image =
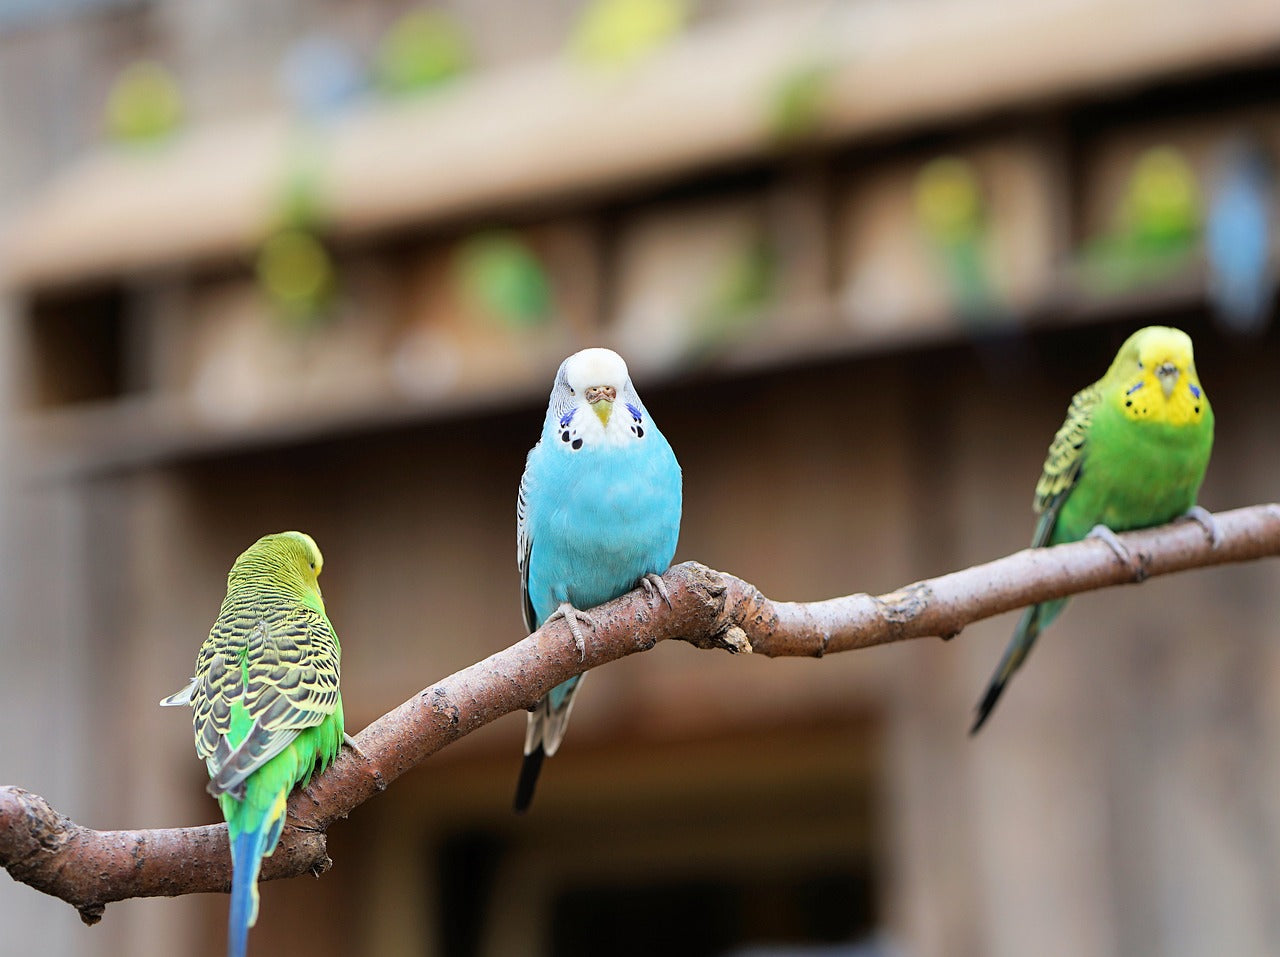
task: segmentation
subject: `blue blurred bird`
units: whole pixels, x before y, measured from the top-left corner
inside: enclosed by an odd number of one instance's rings
[[[298,114],[309,120],[322,121],[338,115],[352,107],[365,90],[366,80],[357,53],[340,39],[322,34],[310,34],[296,41],[287,50],[279,68],[278,83],[290,104]]]
[[[1272,255],[1272,205],[1274,197],[1274,180],[1271,160],[1257,140],[1242,137],[1227,144],[1220,157],[1211,184],[1205,239],[1205,248],[1209,272],[1208,293],[1215,315],[1226,328],[1235,333],[1249,335],[1263,332],[1271,315],[1276,279]]]
[[[659,575],[669,567],[676,547],[682,508],[681,470],[669,444],[649,416],[630,379],[624,359],[610,350],[592,347],[566,358],[557,372],[539,442],[530,451],[519,488],[517,508],[517,559],[521,576],[524,622],[529,632],[560,616],[568,623],[581,656],[586,652],[581,626],[594,627],[593,619],[582,611],[622,595],[640,585],[666,599],[666,590]],[[529,806],[544,757],[555,753],[563,737],[580,679],[580,674],[553,688],[529,714],[522,766],[513,807],[520,813]]]

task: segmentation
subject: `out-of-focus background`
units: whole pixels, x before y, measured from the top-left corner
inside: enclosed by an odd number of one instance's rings
[[[324,593],[343,642],[348,725],[355,731],[434,680],[522,638],[513,542],[515,489],[559,360],[586,344],[616,347],[685,468],[685,521],[678,555],[737,573],[780,600],[884,590],[1019,549],[1030,539],[1032,486],[1072,393],[1101,374],[1126,334],[1150,322],[1186,328],[1218,417],[1217,447],[1201,501],[1212,510],[1276,499],[1280,472],[1274,166],[1280,135],[1280,7],[1269,0],[846,0],[456,0],[417,7],[399,0],[0,0],[0,780],[38,791],[79,822],[106,829],[216,821],[185,714],[155,706],[187,679],[236,554],[262,533],[300,527],[325,549]],[[1013,615],[973,627],[951,644],[925,640],[814,661],[733,659],[672,644],[593,672],[528,817],[509,813],[525,718],[511,715],[449,748],[331,830],[332,871],[320,879],[265,884],[252,953],[461,957],[834,954],[909,957],[1280,954],[1280,567],[1264,563],[1185,575],[1073,600],[978,738],[966,737],[971,710],[1011,631]],[[0,877],[0,955],[221,954],[227,899],[216,895],[111,904],[101,925]]]

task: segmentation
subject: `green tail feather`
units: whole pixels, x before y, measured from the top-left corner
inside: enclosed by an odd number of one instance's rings
[[[1028,607],[1025,609],[1015,629],[1013,637],[1008,645],[984,694],[977,707],[975,720],[970,730],[970,735],[976,734],[987,720],[1001,696],[1006,685],[1025,660],[1042,630],[1050,625],[1061,612],[1066,603],[1064,598]]]

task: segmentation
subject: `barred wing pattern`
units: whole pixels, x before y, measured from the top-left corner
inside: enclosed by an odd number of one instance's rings
[[[526,466],[519,485],[517,504],[517,560],[521,581],[521,598],[523,618],[527,633],[531,633],[538,627],[537,616],[532,606],[529,591],[529,564],[532,547],[532,540],[529,533],[528,510],[528,499],[529,473]]]
[[[1099,384],[1095,383],[1076,393],[1072,400],[1065,420],[1051,443],[1035,493],[1034,510],[1041,515],[1032,542],[1032,547],[1040,547],[1048,542],[1063,502],[1079,480],[1087,452],[1087,438],[1094,412],[1102,398]]]
[[[191,698],[194,709],[197,753],[206,760],[211,777],[209,792],[243,798],[244,782],[251,774],[287,748],[302,730],[317,725],[335,712],[339,698],[339,654],[336,636],[325,615],[290,598],[273,602],[255,601],[240,607],[227,600],[197,660],[196,683]],[[243,741],[234,749],[229,740],[233,705],[239,702],[253,721]]]

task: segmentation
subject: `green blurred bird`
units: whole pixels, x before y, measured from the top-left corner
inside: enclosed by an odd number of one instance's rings
[[[143,59],[126,66],[113,82],[106,106],[105,124],[108,134],[119,142],[135,144],[155,143],[164,140],[178,128],[183,118],[183,102],[180,89],[171,72],[162,63]]]
[[[467,72],[471,64],[471,52],[462,25],[450,14],[441,10],[418,9],[407,13],[394,24],[383,39],[376,56],[374,73],[377,84],[383,91],[395,95],[411,94],[435,88]]]
[[[551,279],[534,251],[516,234],[504,231],[488,231],[474,235],[462,243],[453,262],[454,277],[465,299],[487,317],[511,328],[525,328],[539,325],[551,317],[553,302]]]
[[[337,284],[336,270],[331,256],[324,244],[316,234],[304,228],[285,228],[272,233],[260,247],[255,265],[260,287],[274,306],[278,315],[289,322],[301,326],[322,316],[333,297]]]
[[[616,68],[632,65],[676,36],[683,28],[689,13],[686,0],[594,0],[584,11],[575,27],[570,43],[570,53],[577,61],[593,67]]]
[[[1215,416],[1195,370],[1192,342],[1183,331],[1154,325],[1140,330],[1127,339],[1104,377],[1074,395],[1066,419],[1051,444],[1035,494],[1034,509],[1040,515],[1031,544],[1038,548],[1097,536],[1107,542],[1123,562],[1130,563],[1128,551],[1113,533],[1160,525],[1184,515],[1202,523],[1215,545],[1219,534],[1212,516],[1195,502],[1211,455]],[[1015,671],[1020,667],[1041,631],[1053,622],[1067,602],[1064,598],[1026,608],[980,704],[970,734],[980,730]]]
[[[228,957],[245,957],[248,928],[255,923],[258,909],[257,879],[262,859],[272,853],[284,827],[287,796],[300,782],[305,788],[315,770],[322,771],[337,757],[345,737],[342,701],[339,689],[340,643],[326,613],[318,582],[324,560],[312,537],[291,531],[264,536],[238,557],[229,572],[226,598],[197,658],[195,676],[186,688],[160,702],[162,706],[192,705],[196,749],[210,773],[209,792],[217,798],[228,825],[233,866],[228,939]]]
[[[793,65],[776,80],[768,95],[766,118],[767,127],[774,140],[784,144],[792,144],[817,134],[821,129],[825,111],[829,103],[835,69],[829,62],[818,60],[807,60]]]
[[[961,320],[972,325],[991,319],[996,311],[995,297],[984,250],[987,228],[985,202],[978,174],[972,163],[959,157],[947,156],[932,160],[921,168],[914,185],[914,202],[917,222],[939,263],[950,299]]]
[[[1085,252],[1086,280],[1101,292],[1123,291],[1138,286],[1167,279],[1184,266],[1195,249],[1201,227],[1201,196],[1194,169],[1180,151],[1170,146],[1157,146],[1146,150],[1137,160],[1117,212],[1115,227],[1111,233],[1090,243]]]

